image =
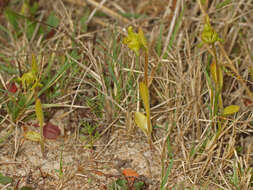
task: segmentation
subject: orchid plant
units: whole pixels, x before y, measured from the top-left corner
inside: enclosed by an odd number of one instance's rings
[[[143,49],[144,51],[145,60],[144,67],[144,81],[140,82],[139,85],[139,90],[141,98],[143,102],[146,114],[146,115],[140,112],[135,112],[134,115],[135,122],[138,127],[142,130],[147,137],[150,144],[151,144],[152,140],[151,134],[152,132],[152,126],[150,116],[151,115],[150,110],[150,101],[149,92],[148,65],[148,48],[147,41],[141,28],[139,28],[138,33],[134,32],[132,27],[130,26],[128,29],[128,33],[127,37],[123,39],[123,43],[125,44],[131,49],[135,52],[136,56],[140,56],[140,50]]]

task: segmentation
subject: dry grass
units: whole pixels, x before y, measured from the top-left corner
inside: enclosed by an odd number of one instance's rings
[[[30,117],[34,110],[32,106],[28,107],[20,118],[14,122],[6,108],[6,103],[11,100],[1,90],[0,150],[0,173],[14,178],[14,184],[19,183],[19,187],[25,184],[37,189],[105,189],[108,184],[122,175],[121,170],[125,168],[132,168],[142,175],[149,190],[159,189],[167,167],[173,163],[164,189],[253,189],[252,174],[253,158],[252,154],[253,132],[252,98],[243,84],[252,90],[252,52],[253,2],[244,0],[233,1],[220,8],[222,0],[207,1],[203,8],[210,17],[212,26],[223,40],[218,49],[218,60],[225,66],[232,63],[241,79],[228,68],[224,69],[224,87],[222,95],[225,107],[232,104],[240,105],[240,111],[226,120],[226,125],[219,136],[215,138],[218,130],[210,119],[210,91],[205,73],[210,63],[210,54],[207,46],[198,47],[201,40],[200,35],[204,25],[204,17],[198,2],[179,0],[165,1],[161,0],[125,1],[102,1],[101,5],[92,0],[82,1],[72,0],[40,2],[37,20],[45,21],[52,12],[59,18],[59,25],[54,35],[44,38],[35,32],[29,40],[22,30],[18,37],[13,36],[14,30],[2,14],[0,20],[1,25],[9,30],[8,39],[4,38],[3,31],[0,36],[0,61],[2,65],[11,65],[16,75],[20,64],[22,72],[27,71],[31,54],[39,55],[44,72],[48,72],[45,81],[52,79],[66,63],[71,65],[52,82],[50,89],[42,93],[40,100],[49,107],[44,109],[46,120],[51,121],[61,127],[62,135],[57,141],[46,141],[47,158],[42,158],[38,143],[24,140],[22,126],[27,125],[36,118]],[[126,28],[131,25],[142,28],[149,42],[150,51],[149,64],[149,72],[154,76],[150,89],[152,122],[155,127],[153,131],[153,141],[154,149],[150,150],[144,134],[136,128],[131,114],[138,109],[143,110],[138,93],[138,83],[143,77],[143,58],[137,59],[134,53],[121,43],[126,34]],[[85,135],[80,130],[88,125],[94,126],[100,136],[94,140],[94,148],[85,148],[88,141],[81,141],[80,137]],[[1,88],[6,90],[8,82],[15,76],[7,73],[1,66],[0,70]],[[21,4],[10,1],[9,6],[15,10],[20,10]],[[83,30],[81,20],[85,14],[87,31]],[[60,163],[62,163],[63,175],[59,174]],[[4,136],[12,129],[11,134],[4,140]],[[52,64],[49,71],[45,71],[49,64]],[[8,187],[0,186],[3,190]]]

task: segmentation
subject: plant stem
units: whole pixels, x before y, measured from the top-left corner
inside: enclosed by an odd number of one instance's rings
[[[45,149],[44,142],[43,129],[43,123],[40,122],[40,135],[41,139],[40,144],[41,148],[41,152],[44,158],[45,156]]]
[[[145,57],[144,72],[144,81],[148,88],[148,52],[149,51],[145,50]]]
[[[40,127],[40,143],[42,156],[45,157],[44,150],[45,150],[44,141],[43,131],[44,117],[41,103],[40,99],[37,96],[37,92],[36,90],[35,93],[36,96],[34,97],[37,97],[36,99],[35,107],[37,119],[38,119]]]
[[[147,88],[148,89],[149,89],[149,88],[148,85],[148,52],[149,51],[145,50],[145,57],[144,72],[144,81]],[[151,125],[150,112],[150,107],[149,105],[148,110],[146,110],[147,118],[147,120],[148,124],[147,122],[149,137],[149,143],[151,147],[152,141],[152,135],[151,137],[152,129]],[[149,94],[149,90],[148,91]]]

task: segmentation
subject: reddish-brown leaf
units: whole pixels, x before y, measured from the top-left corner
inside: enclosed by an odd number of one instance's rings
[[[10,93],[16,93],[18,88],[17,87],[15,83],[13,82],[8,84],[7,83],[7,88]]]
[[[44,124],[43,131],[43,136],[48,139],[55,139],[53,140],[57,139],[57,138],[60,134],[60,130],[58,126],[51,124],[53,123],[48,122],[45,126]]]

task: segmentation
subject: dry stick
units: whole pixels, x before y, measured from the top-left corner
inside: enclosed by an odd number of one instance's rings
[[[163,54],[159,57],[163,58],[165,54],[168,49],[169,42],[173,32],[174,28],[176,24],[176,18],[177,18],[180,6],[180,1],[178,0],[176,5],[176,9],[175,7],[173,17],[170,23],[170,28],[168,32],[167,37],[165,41],[165,43],[162,53]]]
[[[92,5],[93,6],[97,8],[103,12],[114,18],[122,21],[127,24],[130,24],[130,21],[126,18],[113,11],[106,7],[92,0],[86,0],[87,3]]]
[[[202,4],[200,0],[198,0],[198,3],[202,12],[205,16],[208,16],[203,6],[202,5]]]
[[[88,24],[95,14],[99,8],[102,8],[100,7],[104,5],[103,4],[107,1],[105,0],[104,0],[99,3],[100,5],[100,6],[95,8],[91,13],[88,18],[86,22],[86,26]]]
[[[123,17],[117,13],[116,13],[107,8],[106,8],[100,4],[93,1],[91,1],[87,2],[94,6],[98,9],[98,7],[99,7],[101,11],[107,14],[113,18],[120,20],[124,19],[123,20],[123,22],[127,23],[125,24],[130,24],[130,21],[124,17]],[[125,34],[126,33],[122,32],[122,28],[118,26],[115,26],[109,23],[107,23],[102,20],[95,17],[94,18],[93,16],[92,21],[104,27],[108,27],[114,29],[116,28],[119,29],[120,33],[122,33],[124,36]],[[79,6],[83,6],[83,7],[87,6],[87,3],[82,0],[64,0],[64,2],[70,3]],[[112,13],[110,14],[109,12],[110,12]],[[109,11],[108,13],[108,9]]]
[[[4,80],[0,72],[0,80],[5,90],[9,90],[7,89],[7,85],[6,85]],[[0,109],[2,106],[1,104]]]

